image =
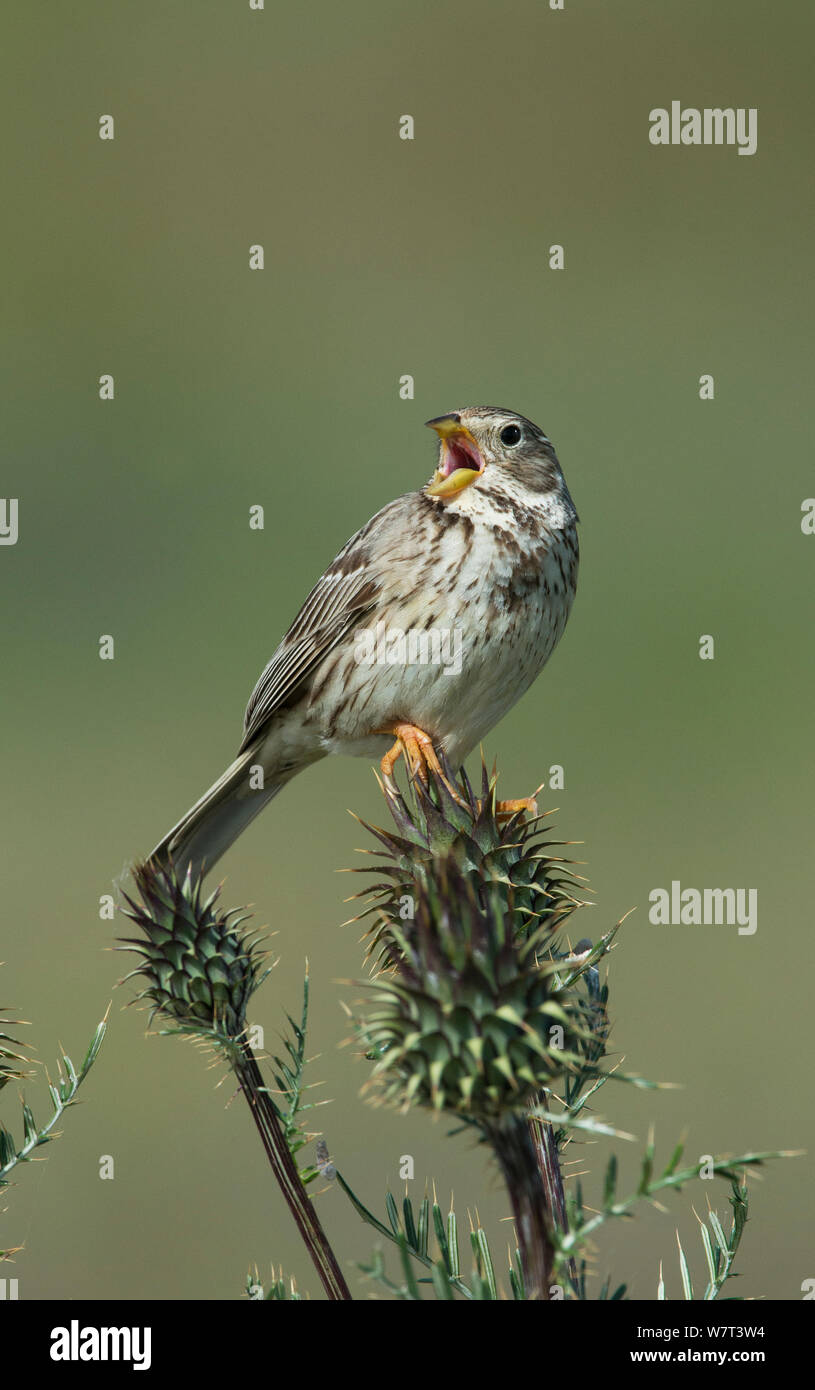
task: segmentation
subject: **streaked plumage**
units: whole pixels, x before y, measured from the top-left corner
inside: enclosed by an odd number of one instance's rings
[[[172,855],[177,868],[210,868],[267,802],[302,768],[331,752],[381,759],[394,740],[385,730],[407,723],[424,731],[455,769],[532,683],[562,635],[574,596],[578,567],[577,516],[551,442],[530,420],[498,407],[468,408],[430,422],[441,436],[439,471],[425,489],[407,494],[385,506],[347,543],[313,589],[257,683],[246,710],[244,735],[236,761],[155,849],[154,856]],[[439,663],[367,663],[360,659],[360,634],[378,627],[405,633],[459,632],[461,672]],[[264,769],[264,788],[250,785],[250,767]]]

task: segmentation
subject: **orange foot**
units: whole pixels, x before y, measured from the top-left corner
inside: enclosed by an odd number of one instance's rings
[[[381,760],[380,766],[385,783],[394,790],[393,769],[400,756],[404,755],[411,776],[420,778],[424,786],[428,786],[428,768],[442,781],[454,799],[461,805],[466,805],[455,786],[450,783],[443,771],[430,736],[416,726],[400,722],[375,732],[393,735],[396,740],[393,746]],[[538,816],[537,800],[533,796],[511,800],[500,800],[496,802],[496,818],[507,820],[522,811],[534,818]]]
[[[411,776],[418,776],[425,786],[428,782],[428,768],[449,787],[430,736],[417,727],[408,723],[398,723],[376,732],[395,735],[396,741],[391,749],[381,760],[381,770],[386,782],[392,782],[393,769],[400,756],[404,755]]]
[[[537,817],[539,813],[536,799],[531,796],[518,799],[508,800],[500,800],[496,802],[496,819],[508,819],[517,813],[523,811],[533,818]]]

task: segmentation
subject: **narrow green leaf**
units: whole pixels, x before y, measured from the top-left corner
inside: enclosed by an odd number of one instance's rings
[[[680,1142],[676,1146],[666,1167],[662,1175],[663,1179],[673,1175],[681,1158],[684,1151],[684,1143]]]
[[[638,1190],[640,1194],[646,1193],[651,1182],[653,1171],[653,1164],[655,1153],[655,1143],[652,1135],[650,1134],[643,1154],[640,1184]]]
[[[709,1273],[710,1283],[710,1288],[715,1292],[717,1277],[717,1270],[710,1238],[707,1228],[704,1223],[700,1221],[700,1232]]]
[[[398,1237],[402,1234],[402,1232],[395,1200],[392,1193],[388,1192],[386,1198],[386,1212],[394,1234]]]
[[[425,1196],[420,1204],[418,1221],[417,1236],[417,1245],[418,1251],[421,1256],[426,1258],[428,1254],[429,1220],[429,1215],[430,1211],[428,1198]]]
[[[451,1272],[451,1268],[448,1243],[442,1211],[438,1203],[435,1202],[432,1210],[434,1231],[438,1247],[442,1258],[448,1271]]]
[[[483,1274],[486,1279],[491,1299],[497,1299],[497,1285],[490,1248],[486,1234],[480,1226],[475,1234],[480,1256],[479,1272]]]
[[[447,1231],[449,1258],[451,1275],[455,1278],[460,1277],[460,1255],[458,1242],[457,1221],[455,1211],[451,1208],[447,1218]]]
[[[403,1203],[404,1227],[406,1237],[409,1247],[414,1250],[418,1250],[418,1244],[417,1235],[412,1206],[409,1198],[405,1196]]]
[[[22,1109],[23,1119],[24,1141],[26,1147],[36,1141],[38,1137],[38,1131],[35,1118],[29,1106],[23,1102]]]
[[[693,1292],[690,1274],[686,1259],[679,1236],[677,1231],[677,1242],[679,1253],[680,1269],[685,1301],[693,1301]]]
[[[723,1228],[716,1212],[712,1211],[708,1211],[708,1219],[713,1230],[718,1245],[721,1252],[726,1255],[729,1251],[728,1243],[724,1233]]]
[[[613,1207],[616,1189],[617,1175],[618,1168],[616,1156],[613,1153],[609,1159],[606,1171],[604,1187],[604,1209],[609,1210]]]

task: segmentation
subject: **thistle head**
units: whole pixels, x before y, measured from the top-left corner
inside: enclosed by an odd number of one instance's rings
[[[148,861],[132,869],[139,898],[124,895],[127,906],[123,911],[141,929],[139,937],[124,939],[120,948],[136,953],[140,962],[125,978],[143,977],[146,983],[136,998],[152,1005],[151,1018],[157,1014],[173,1026],[170,1030],[195,1035],[226,1046],[232,1045],[245,1033],[247,1002],[269,972],[266,952],[261,949],[262,937],[245,929],[248,916],[239,909],[225,912],[219,909],[220,886],[205,897],[201,877],[194,879],[189,870],[182,881],[176,875],[173,865]]]
[[[496,810],[494,781],[483,772],[482,796],[476,799],[466,778],[461,779],[459,800],[440,778],[432,778],[428,788],[417,787],[410,803],[388,788],[385,795],[398,832],[369,827],[384,848],[366,911],[375,917],[369,931],[380,969],[371,984],[371,1005],[359,1028],[375,1067],[369,1086],[380,1099],[404,1107],[418,1103],[486,1124],[527,1107],[540,1093],[579,1066],[593,1035],[584,991],[577,987],[584,965],[560,940],[559,933],[578,903],[564,860],[551,854],[553,842],[541,841],[540,817],[502,820]]]

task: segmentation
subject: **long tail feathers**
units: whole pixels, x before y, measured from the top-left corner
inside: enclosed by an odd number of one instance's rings
[[[250,747],[235,760],[212,786],[162,840],[149,857],[162,863],[171,858],[178,875],[182,878],[190,867],[193,877],[209,871],[255,817],[282,788],[290,777],[269,783],[261,789],[250,786],[249,769],[257,755],[257,747]]]

